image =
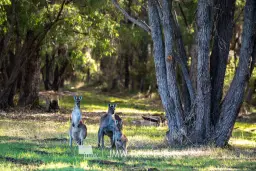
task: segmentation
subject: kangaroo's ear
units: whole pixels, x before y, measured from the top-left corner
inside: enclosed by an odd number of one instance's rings
[[[109,107],[112,105],[109,103],[108,106]]]
[[[77,98],[75,95],[74,98],[75,102]]]
[[[116,104],[112,105],[115,107],[118,105]]]
[[[82,96],[80,96],[79,98],[80,102],[82,100]]]

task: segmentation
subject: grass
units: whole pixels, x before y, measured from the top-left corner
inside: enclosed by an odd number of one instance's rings
[[[74,170],[78,171],[87,170],[149,170],[154,168],[160,170],[256,170],[256,156],[255,152],[256,144],[256,127],[255,122],[248,123],[244,122],[236,122],[232,137],[230,141],[231,148],[225,149],[210,147],[185,147],[183,148],[167,147],[164,140],[164,136],[167,129],[166,126],[155,127],[153,126],[135,126],[128,121],[140,118],[140,114],[149,113],[162,113],[159,102],[157,98],[150,99],[144,98],[139,98],[138,95],[129,95],[122,97],[117,95],[99,94],[94,91],[82,91],[78,94],[84,95],[81,107],[84,109],[85,121],[88,128],[88,136],[85,143],[93,146],[94,156],[84,158],[83,154],[79,156],[77,146],[71,150],[68,146],[68,133],[69,123],[68,119],[69,114],[60,113],[54,114],[38,113],[33,117],[25,113],[19,114],[17,119],[10,119],[9,112],[6,117],[0,117],[0,170],[44,170],[48,171],[53,170]],[[129,140],[128,151],[128,156],[124,157],[111,157],[109,149],[100,150],[96,148],[99,113],[107,110],[107,102],[118,102],[117,112],[121,112],[125,121],[124,132],[127,136]],[[73,101],[72,97],[63,97],[60,102],[62,107],[73,108]],[[109,146],[108,138],[105,137],[106,145]],[[30,116],[26,118],[26,114]],[[49,120],[44,118],[50,118]]]
[[[118,94],[113,95],[109,93],[105,93],[99,92],[92,90],[88,90],[86,91],[79,91],[81,92],[75,94],[83,97],[81,104],[82,102],[83,109],[84,109],[88,112],[99,112],[106,111],[107,105],[109,103],[116,103],[119,111],[126,114],[137,113],[137,114],[146,113],[163,113],[161,108],[159,107],[160,105],[160,101],[158,97],[151,98],[145,98],[141,96],[144,96],[140,94],[136,94],[132,95],[133,94],[117,95]],[[74,99],[70,96],[63,96],[65,97],[61,97],[60,104],[60,106],[64,106],[67,108],[72,108],[74,104]]]

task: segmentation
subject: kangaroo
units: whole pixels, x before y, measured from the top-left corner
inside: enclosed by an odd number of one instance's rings
[[[127,146],[128,140],[126,136],[124,135],[120,129],[118,129],[117,124],[118,126],[118,122],[116,119],[116,125],[113,136],[113,141],[117,151],[123,150],[125,153],[126,155],[127,153]]]
[[[113,141],[113,134],[115,131],[115,129],[122,130],[122,120],[119,116],[115,114],[115,110],[116,104],[109,104],[108,107],[108,112],[100,118],[100,126],[98,132],[98,147],[100,147],[100,143],[102,143],[102,148],[104,148],[104,135],[106,135],[110,138],[111,144],[112,149],[115,145],[115,144]],[[118,121],[118,124],[115,123],[115,121]]]
[[[71,117],[71,124],[69,132],[70,141],[69,143],[71,148],[72,146],[72,140],[74,139],[77,143],[79,145],[83,145],[83,142],[87,135],[87,129],[86,125],[82,122],[82,117],[80,107],[80,102],[82,99],[81,95],[80,97],[74,96],[75,105],[72,112]]]

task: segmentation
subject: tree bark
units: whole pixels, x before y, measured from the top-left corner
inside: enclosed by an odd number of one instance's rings
[[[158,4],[153,0],[149,0],[148,6],[149,8],[148,12],[150,24],[152,40],[153,40],[154,56],[156,75],[157,79],[158,91],[160,95],[164,109],[165,110],[168,122],[169,131],[167,132],[168,142],[171,144],[180,144],[182,143],[183,137],[178,134],[180,130],[180,126],[181,125],[176,122],[177,120],[176,116],[174,103],[170,96],[170,94],[168,90],[167,77],[167,72],[164,46],[162,37],[163,37],[161,30],[161,21],[158,12],[157,6]]]
[[[216,126],[215,131],[215,135],[214,139],[217,146],[222,147],[226,145],[231,135],[234,124],[243,101],[244,96],[245,86],[248,83],[250,70],[250,62],[253,49],[255,29],[256,9],[256,0],[247,0],[246,3],[244,13],[244,20],[242,38],[242,45],[240,53],[240,58],[238,66],[233,80],[225,98],[222,103],[219,119]]]
[[[217,121],[219,116],[221,99],[222,99],[224,80],[228,58],[230,46],[230,42],[232,38],[233,29],[234,25],[233,23],[235,6],[235,0],[216,0],[216,19],[217,17],[216,28],[214,38],[213,50],[212,50],[210,67],[211,75],[211,84],[212,88],[211,93],[212,94],[211,101],[211,119],[213,123],[211,124],[215,125]]]
[[[208,138],[211,131],[210,126],[210,113],[211,95],[210,72],[209,68],[210,62],[209,56],[210,46],[211,33],[212,23],[212,15],[213,5],[210,0],[198,0],[197,23],[198,31],[197,35],[198,53],[197,77],[197,89],[196,118],[195,133],[196,142],[201,143],[207,138]]]
[[[171,5],[172,1],[169,2],[168,0],[163,0],[163,15],[162,22],[164,35],[165,39],[164,38],[165,44],[165,61],[166,65],[167,81],[168,91],[173,102],[175,107],[175,113],[173,122],[175,122],[177,127],[175,131],[177,131],[176,133],[177,135],[184,126],[183,119],[184,114],[183,113],[183,109],[181,103],[177,80],[176,77],[176,73],[174,67],[175,65],[173,55],[174,57],[174,48],[173,50],[174,43],[173,45],[174,40],[173,33],[172,35],[174,28],[174,23],[171,23]],[[182,140],[182,135],[180,140],[181,142]]]

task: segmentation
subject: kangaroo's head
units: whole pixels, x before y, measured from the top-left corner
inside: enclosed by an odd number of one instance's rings
[[[123,124],[122,120],[119,115],[116,114],[111,116],[114,116],[115,123],[117,127],[120,131],[122,131],[123,125]]]
[[[75,106],[76,108],[77,106],[80,110],[80,101],[82,100],[82,96],[74,96]]]
[[[115,114],[115,112],[116,104],[108,104],[108,114],[113,114],[111,115]]]
[[[115,144],[118,149],[122,149],[126,154],[127,152],[127,147],[128,141],[127,137],[123,134],[122,133],[121,138],[120,138],[115,141]]]

